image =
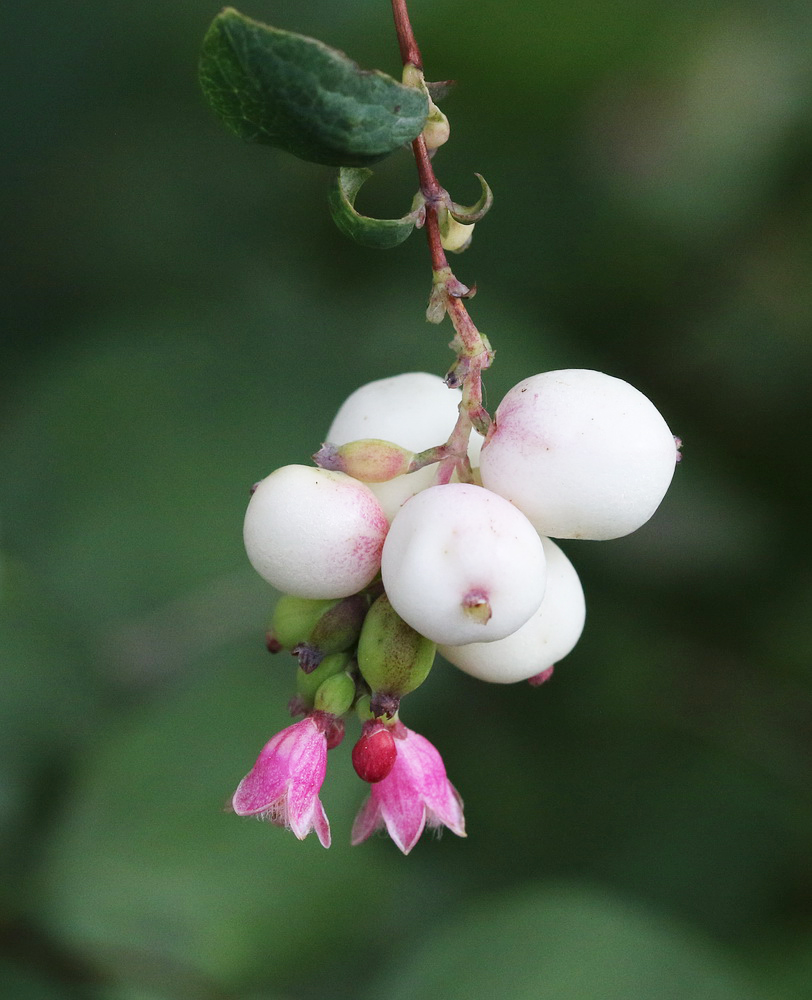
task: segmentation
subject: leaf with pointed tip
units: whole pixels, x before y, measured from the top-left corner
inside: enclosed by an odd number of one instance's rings
[[[364,71],[343,53],[314,39],[261,24],[228,7],[214,19],[204,39],[199,66],[200,83],[210,106],[230,130],[245,140],[276,146],[308,161],[337,166],[361,166],[378,161],[414,139],[422,131],[428,112],[428,100],[419,89],[405,86],[380,71]]]
[[[472,206],[462,206],[453,202],[449,211],[452,217],[459,222],[468,224],[477,222],[483,218],[490,208],[493,202],[493,195],[489,186],[481,174],[477,173],[474,175],[479,179],[482,191],[479,200]]]
[[[371,169],[351,168],[341,168],[329,196],[331,214],[338,228],[347,236],[363,246],[376,249],[389,249],[405,241],[411,233],[416,223],[417,216],[423,203],[421,196],[417,196],[411,212],[399,219],[390,220],[373,218],[359,214],[354,206],[357,194],[361,187],[372,174]]]

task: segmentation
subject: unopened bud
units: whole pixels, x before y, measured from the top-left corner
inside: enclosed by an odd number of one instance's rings
[[[392,734],[385,725],[377,721],[371,721],[364,724],[361,736],[352,751],[352,761],[355,771],[362,780],[371,783],[376,783],[387,777],[392,770],[397,756],[397,748]]]
[[[308,673],[300,669],[296,670],[296,681],[298,694],[309,706],[313,706],[317,692],[323,683],[329,678],[344,671],[350,660],[350,654],[346,652],[340,652],[325,657],[316,669]]]
[[[406,473],[414,456],[412,452],[393,443],[378,439],[363,439],[337,446],[326,442],[313,457],[317,465],[325,470],[342,472],[360,481],[375,483],[388,481]]]
[[[467,249],[471,242],[474,228],[474,224],[464,224],[455,220],[449,212],[446,210],[439,213],[439,224],[442,248],[449,252],[460,253]]]
[[[314,699],[314,707],[316,711],[322,711],[337,717],[344,715],[350,708],[355,697],[355,683],[346,672],[341,672],[330,677],[319,686]]]
[[[418,633],[397,615],[385,594],[375,601],[366,616],[359,640],[357,654],[359,668],[364,679],[373,691],[400,697],[416,689],[426,678],[434,661],[436,644]]]
[[[340,600],[327,609],[313,627],[306,641],[298,643],[292,650],[298,657],[301,668],[306,672],[314,670],[325,656],[348,649],[356,643],[370,602],[365,594],[356,594]]]
[[[430,99],[429,106],[429,113],[422,133],[427,150],[431,151],[438,148],[449,140],[450,132],[450,126],[446,115]]]

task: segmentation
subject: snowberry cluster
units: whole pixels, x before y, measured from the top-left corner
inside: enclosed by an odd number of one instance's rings
[[[427,826],[444,826],[464,836],[463,807],[435,747],[400,721],[401,700],[424,682],[439,650],[448,662],[485,682],[542,684],[578,641],[585,621],[585,600],[577,572],[553,539],[611,539],[630,533],[650,518],[669,487],[679,447],[652,402],[622,380],[590,370],[551,371],[528,378],[509,391],[492,417],[483,404],[482,375],[495,358],[489,340],[477,328],[465,305],[477,291],[456,278],[447,256],[465,251],[494,197],[480,173],[480,198],[471,206],[456,202],[433,170],[435,155],[450,137],[449,121],[439,106],[450,84],[427,82],[405,0],[391,0],[403,70],[402,81],[365,69],[320,41],[261,24],[228,7],[216,17],[204,39],[199,78],[208,102],[227,128],[250,142],[267,143],[308,161],[338,167],[328,199],[332,216],[341,232],[366,248],[389,249],[423,229],[431,260],[432,282],[425,315],[429,323],[451,322],[453,361],[444,380],[426,373],[410,373],[363,385],[341,405],[314,462],[278,469],[255,486],[243,524],[246,553],[259,574],[281,592],[266,641],[271,652],[290,650],[298,660],[291,714],[305,716],[270,740],[232,798],[235,813],[261,816],[304,837],[312,830],[327,847],[331,829],[319,797],[329,750],[341,743],[348,713],[358,714],[362,730],[352,752],[353,767],[371,789],[352,830],[355,844],[383,826],[406,854]],[[419,185],[406,215],[379,220],[359,213],[354,201],[373,164],[408,145],[414,157]]]
[[[462,395],[435,376],[412,372],[361,386],[340,408],[316,457],[317,466],[286,466],[256,485],[245,516],[244,535],[248,557],[259,574],[286,596],[278,602],[267,644],[272,651],[288,648],[298,657],[297,692],[290,709],[306,718],[272,739],[233,798],[236,813],[262,815],[303,837],[313,828],[326,847],[330,829],[318,796],[325,772],[326,752],[344,736],[343,717],[353,709],[362,717],[362,732],[353,752],[354,768],[372,789],[352,832],[356,843],[383,825],[403,851],[408,853],[426,826],[444,825],[463,836],[462,806],[434,746],[399,722],[400,700],[426,680],[438,648],[446,660],[482,681],[543,683],[579,640],[586,616],[583,591],[576,570],[552,538],[609,539],[629,534],[651,517],[670,485],[679,446],[655,406],[627,382],[598,372],[574,369],[537,374],[512,387],[499,406],[485,438],[473,431],[460,451],[451,447]]]

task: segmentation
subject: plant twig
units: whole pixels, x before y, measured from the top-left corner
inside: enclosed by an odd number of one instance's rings
[[[493,353],[488,342],[478,330],[469,314],[462,297],[468,290],[454,275],[448,263],[441,236],[439,210],[450,205],[450,197],[437,179],[423,135],[414,140],[412,145],[426,211],[425,226],[435,280],[435,293],[442,295],[443,305],[455,329],[455,337],[450,346],[457,352],[457,359],[446,379],[449,386],[463,388],[458,422],[447,444],[449,456],[440,463],[437,480],[447,482],[457,468],[462,475],[471,476],[467,464],[466,449],[472,426],[484,435],[492,421],[482,402],[481,372],[492,362]],[[391,0],[402,63],[422,71],[422,58],[410,21],[406,0]]]
[[[393,11],[403,66],[410,64],[422,70],[422,58],[413,32],[408,13],[406,0],[392,0]]]

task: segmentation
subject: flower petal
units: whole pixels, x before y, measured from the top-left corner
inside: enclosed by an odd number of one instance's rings
[[[378,804],[371,794],[363,804],[356,817],[352,828],[351,843],[354,846],[362,842],[383,825],[383,822]]]
[[[326,847],[330,841],[329,824],[318,796],[326,771],[326,738],[322,729],[312,717],[308,717],[276,734],[264,747],[252,769],[239,785],[232,799],[232,805],[237,815],[258,815],[274,824],[290,828],[299,839],[303,839],[316,825],[319,838]]]
[[[289,742],[287,729],[272,738],[262,750],[251,771],[242,779],[232,798],[232,806],[235,813],[242,816],[262,814],[276,804],[285,795],[289,771],[287,764],[286,744]]]
[[[329,822],[321,801],[317,799],[316,806],[313,817],[313,825],[319,840],[324,848],[329,848],[331,843],[331,835]]]
[[[447,781],[446,795],[441,799],[435,798],[431,803],[427,803],[427,824],[430,828],[445,826],[460,837],[466,837],[465,825],[462,800],[455,788]]]
[[[400,799],[394,808],[390,809],[382,808],[382,812],[389,835],[404,855],[408,855],[419,839],[426,825],[426,810],[424,805],[421,801],[414,799]]]
[[[373,786],[372,795],[378,802],[382,818],[391,837],[404,854],[408,854],[414,846],[422,833],[426,822],[426,810],[419,786],[406,765],[399,766],[401,755],[399,747],[398,760],[389,776]]]
[[[298,839],[303,840],[313,828],[313,821],[316,804],[319,800],[316,798],[312,798],[307,801],[305,808],[299,807],[294,814],[288,807],[286,819],[286,825],[294,834]]]

